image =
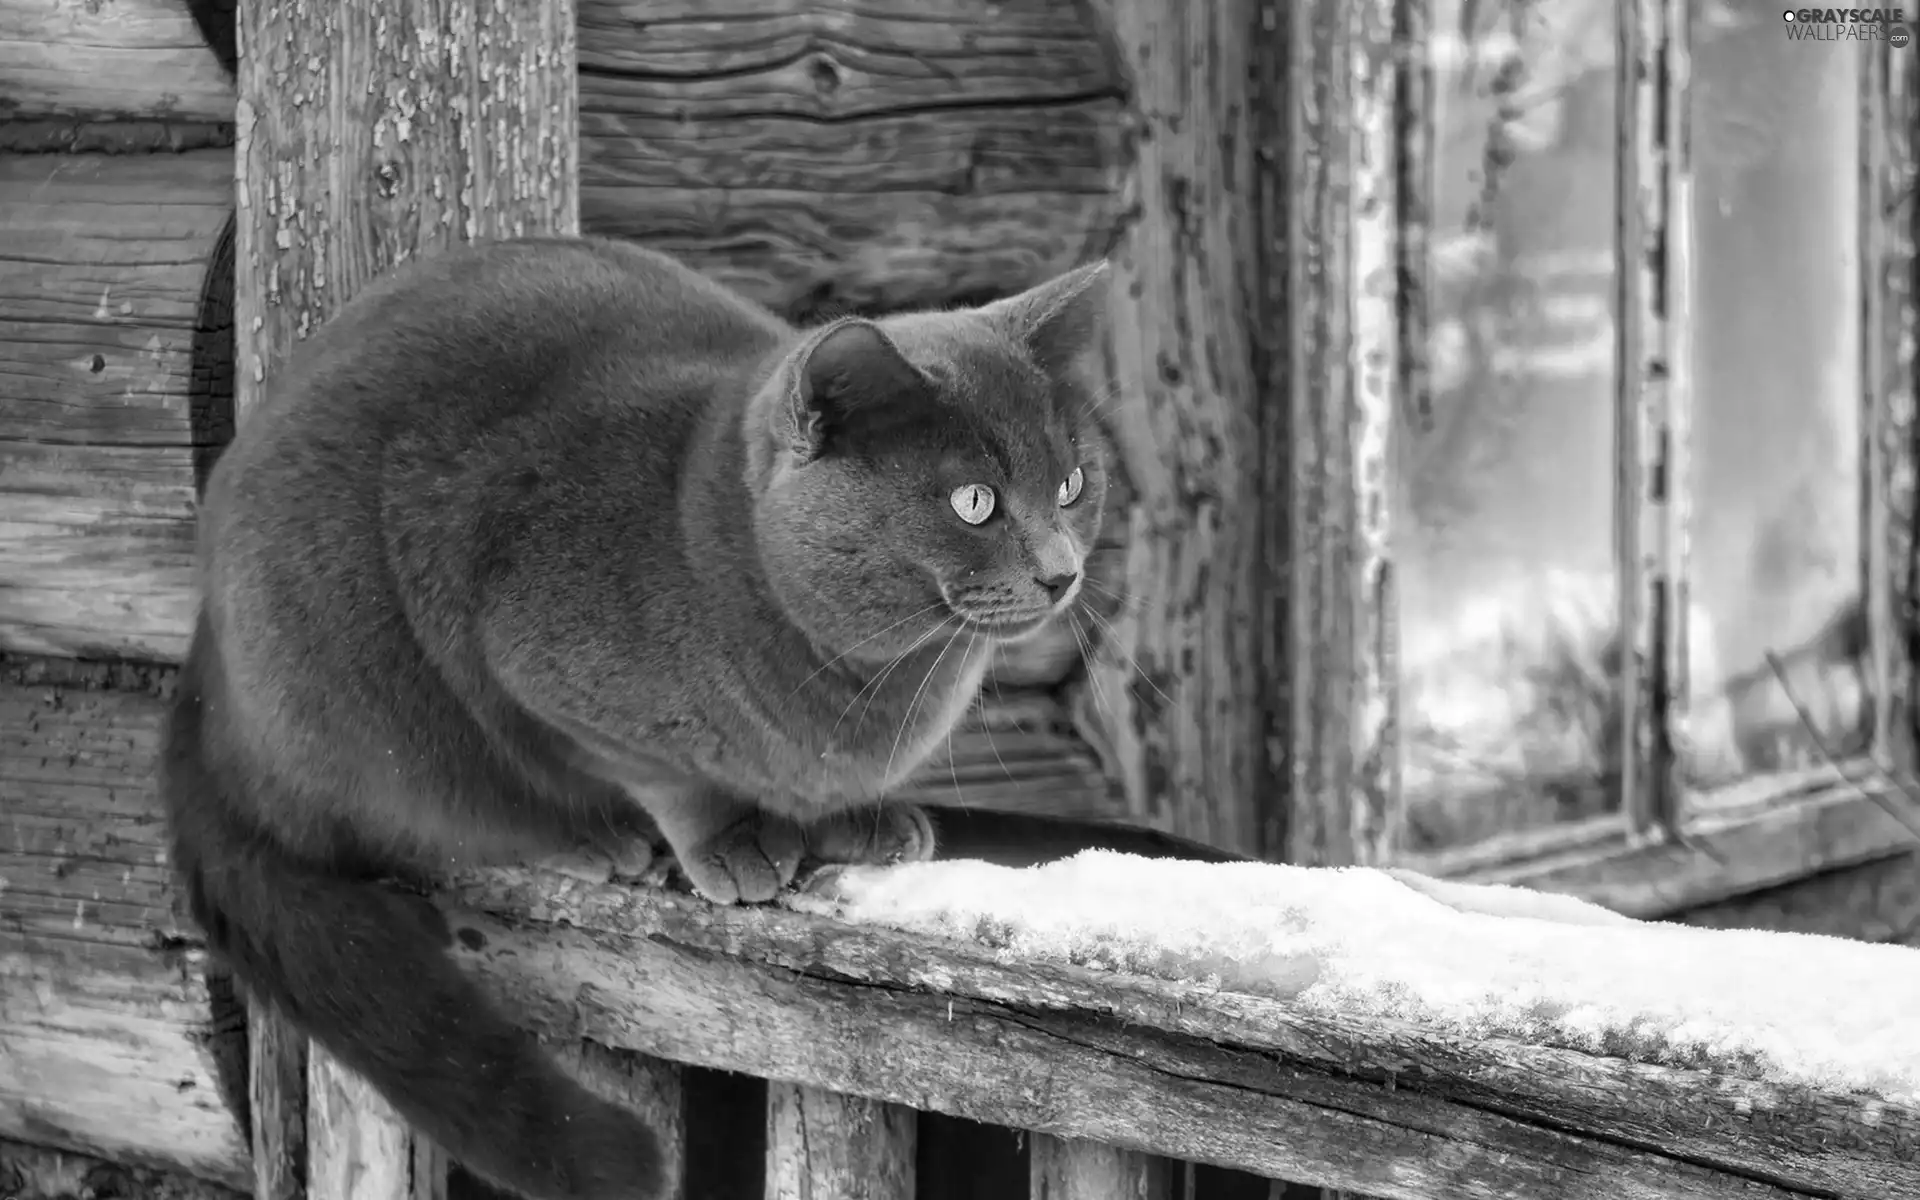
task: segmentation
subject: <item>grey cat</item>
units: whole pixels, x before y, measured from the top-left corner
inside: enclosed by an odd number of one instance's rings
[[[296,349],[211,475],[200,517],[202,608],[167,733],[161,781],[192,912],[241,983],[374,1084],[409,1122],[482,1177],[539,1200],[656,1196],[661,1148],[639,1118],[571,1082],[454,967],[438,911],[382,879],[421,879],[448,868],[592,848],[611,857],[658,829],[696,889],[716,901],[766,901],[792,879],[803,855],[831,862],[915,860],[933,853],[933,828],[920,810],[878,803],[937,750],[974,700],[994,645],[1036,631],[1075,599],[1105,498],[1102,443],[1074,360],[1094,342],[1104,308],[1103,263],[983,307],[796,328],[666,257],[611,240],[529,239],[464,248],[405,266],[372,285]]]

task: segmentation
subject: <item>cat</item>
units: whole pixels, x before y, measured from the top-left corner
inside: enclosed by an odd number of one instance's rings
[[[200,610],[164,737],[161,774],[175,869],[212,950],[245,988],[372,1083],[410,1124],[483,1179],[537,1200],[655,1197],[662,1153],[652,1130],[569,1079],[453,965],[438,910],[390,880],[421,883],[450,868],[584,851],[609,857],[658,834],[695,890],[717,902],[766,901],[791,882],[802,859],[847,863],[926,859],[936,838],[923,811],[879,802],[941,746],[975,698],[994,646],[1036,632],[1076,600],[1105,499],[1105,445],[1078,364],[1103,327],[1106,266],[1099,261],[985,306],[796,327],[666,256],[609,239],[535,238],[483,243],[410,262],[374,282],[295,348],[210,474],[199,520]]]

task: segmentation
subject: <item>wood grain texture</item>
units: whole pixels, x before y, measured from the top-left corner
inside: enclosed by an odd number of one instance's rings
[[[230,119],[234,102],[233,83],[180,0],[0,0],[0,117],[67,116],[222,121]]]
[[[1140,128],[1126,184],[1131,214],[1112,252],[1104,383],[1118,398],[1105,408],[1131,506],[1122,512],[1126,603],[1115,613],[1076,692],[1075,718],[1124,794],[1134,819],[1229,848],[1257,853],[1264,848],[1257,797],[1271,797],[1263,712],[1271,690],[1261,667],[1257,606],[1264,578],[1259,530],[1282,509],[1272,493],[1260,491],[1257,411],[1273,400],[1259,388],[1252,361],[1256,238],[1248,185],[1255,154],[1249,112],[1268,98],[1254,94],[1257,39],[1252,0],[1200,5],[1174,0],[1114,0],[1099,5],[1126,70]]]
[[[0,425],[0,649],[106,658],[175,658],[183,652],[192,612],[193,503],[196,462],[222,440],[231,403],[230,312],[208,285],[233,208],[232,155],[214,148],[171,156],[0,156]]]
[[[1265,306],[1284,333],[1261,422],[1268,494],[1284,494],[1283,536],[1269,538],[1267,560],[1276,564],[1261,591],[1279,635],[1267,654],[1267,670],[1282,683],[1273,773],[1284,782],[1285,805],[1267,813],[1269,850],[1288,861],[1318,865],[1376,864],[1388,858],[1400,822],[1394,617],[1397,601],[1388,547],[1391,435],[1406,398],[1411,347],[1424,341],[1405,271],[1418,247],[1402,243],[1410,212],[1401,200],[1404,141],[1395,2],[1263,4],[1264,23],[1284,29],[1287,126],[1264,142],[1284,165],[1271,185],[1283,194],[1266,237],[1283,240],[1264,278],[1284,280],[1284,294]]]
[[[22,1143],[0,1140],[0,1195],[10,1200],[199,1200],[244,1200],[243,1193],[189,1176],[152,1170]]]
[[[241,205],[236,230],[236,417],[239,428],[287,351],[372,279],[406,258],[481,238],[578,232],[575,11],[566,0],[416,0],[382,6],[266,3],[240,5],[236,161]],[[307,1192],[315,1200],[426,1200],[445,1195],[446,1163],[434,1147],[414,1138],[383,1098],[317,1046],[308,1049],[304,1122]],[[301,1100],[284,1080],[272,1108],[289,1123]]]
[[[161,705],[149,696],[40,687],[0,686],[0,1135],[122,1162],[174,1170],[238,1189],[251,1189],[253,1173],[244,1136],[222,1096],[220,1060],[237,1032],[232,1022],[217,1018],[204,973],[207,958],[197,934],[176,911],[162,821],[150,782],[157,752]]]
[[[1920,170],[1914,127],[1920,120],[1920,57],[1912,44],[1896,49],[1883,40],[1871,44],[1863,77],[1862,184],[1860,202],[1862,232],[1864,348],[1863,383],[1871,432],[1864,450],[1869,477],[1867,579],[1888,581],[1866,591],[1869,643],[1873,648],[1874,742],[1884,761],[1909,771],[1920,769],[1920,703],[1910,631],[1920,626],[1920,559],[1916,559],[1915,522],[1920,516],[1916,472],[1920,457],[1920,290],[1920,197],[1915,196]]]
[[[767,1113],[766,1200],[914,1200],[917,1113],[910,1107],[787,1083],[769,1083]]]
[[[1029,1200],[1174,1200],[1175,1164],[1164,1158],[1094,1142],[1034,1134],[1031,1143]]]
[[[976,294],[1014,292],[1099,254],[1111,238],[1124,203],[1115,185],[1125,156],[1126,108],[1120,83],[1084,4],[1047,0],[580,0],[582,219],[587,231],[634,238],[677,255],[780,311],[807,315],[828,308],[898,308]]]
[[[249,1110],[247,1116],[252,1155],[254,1200],[305,1200],[308,1173],[307,1104],[308,1048],[306,1039],[275,1012],[263,1005],[252,1005],[248,1012]]]
[[[1439,1039],[1403,1023],[1305,1015],[1279,1002],[1043,962],[1006,962],[982,945],[907,937],[772,909],[718,908],[681,896],[518,871],[462,879],[447,898],[467,962],[540,1028],[562,1037],[584,1036],[683,1061],[747,1072],[967,1117],[1401,1200],[1678,1200],[1693,1197],[1876,1197],[1920,1190],[1920,1111],[1872,1100],[1507,1041]]]
[[[306,1101],[307,1194],[318,1200],[412,1200],[416,1188],[414,1179],[415,1143],[406,1125],[383,1097],[317,1045],[309,1044]]]
[[[1397,863],[1423,873],[1483,883],[1505,883],[1576,895],[1633,917],[1664,917],[1825,871],[1865,862],[1911,847],[1913,835],[1878,803],[1911,804],[1896,782],[1860,763],[1849,763],[1841,773],[1825,768],[1757,779],[1749,785],[1695,798],[1686,845],[1629,834],[1615,818],[1495,839],[1458,852],[1403,857]]]
[[[1768,929],[1920,946],[1920,852],[1909,851],[1855,866],[1826,872],[1794,882],[1685,912],[1677,918],[1685,924],[1711,928]]]

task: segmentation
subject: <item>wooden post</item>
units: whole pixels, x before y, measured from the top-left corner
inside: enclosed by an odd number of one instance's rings
[[[576,16],[572,0],[356,0],[340,4],[243,3],[238,10],[236,317],[237,423],[240,432],[282,356],[373,277],[398,262],[466,240],[578,230]],[[289,1039],[266,1031],[264,1014],[255,1020],[254,1088],[261,1196],[294,1196],[301,1151],[284,1143],[304,1129],[305,1186],[314,1200],[408,1200],[442,1191],[439,1156],[412,1141],[385,1103],[317,1048],[307,1057],[305,1118],[286,1089],[301,1076]]]
[[[1045,1134],[1032,1134],[1030,1144],[1030,1200],[1172,1200],[1174,1193],[1174,1163],[1164,1158],[1081,1139],[1064,1139]]]
[[[766,1200],[914,1200],[917,1112],[902,1106],[795,1084],[774,1082],[768,1086]]]

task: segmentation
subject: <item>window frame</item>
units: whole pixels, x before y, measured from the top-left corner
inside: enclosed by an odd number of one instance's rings
[[[1356,828],[1383,828],[1388,858],[1427,873],[1573,892],[1637,915],[1660,915],[1911,847],[1920,809],[1900,788],[1916,771],[1915,635],[1914,541],[1916,372],[1914,136],[1920,53],[1879,40],[1862,45],[1859,241],[1861,246],[1864,598],[1876,690],[1872,753],[1842,764],[1750,776],[1709,791],[1685,791],[1677,779],[1667,732],[1680,714],[1665,707],[1668,681],[1684,681],[1688,488],[1665,489],[1665,480],[1688,477],[1692,246],[1689,116],[1691,5],[1687,0],[1624,0],[1616,9],[1616,459],[1619,490],[1639,503],[1617,504],[1614,531],[1627,666],[1622,808],[1603,817],[1510,833],[1434,853],[1397,853],[1392,842],[1404,819],[1390,520],[1398,415],[1408,403],[1427,404],[1428,236],[1436,183],[1431,56],[1432,0],[1392,0],[1393,20],[1356,20],[1333,37],[1303,21],[1293,27],[1301,56],[1395,63],[1395,70],[1327,105],[1325,96],[1295,96],[1294,148],[1345,125],[1351,151],[1343,218],[1349,269],[1321,278],[1293,277],[1288,290],[1320,312],[1344,313],[1347,373],[1331,384],[1295,376],[1293,402],[1319,391],[1343,425],[1344,469],[1316,480],[1351,487],[1350,512],[1376,515],[1343,550],[1356,578],[1337,598],[1352,608],[1339,619],[1362,643],[1377,642],[1383,669],[1349,690],[1347,713],[1290,713],[1294,726],[1341,726],[1355,755],[1377,765],[1347,799]],[[1365,283],[1377,277],[1384,224],[1398,278],[1389,301]],[[1361,377],[1367,364],[1383,364],[1390,404]],[[1316,660],[1295,629],[1296,679]],[[1294,323],[1318,347],[1326,331]]]

